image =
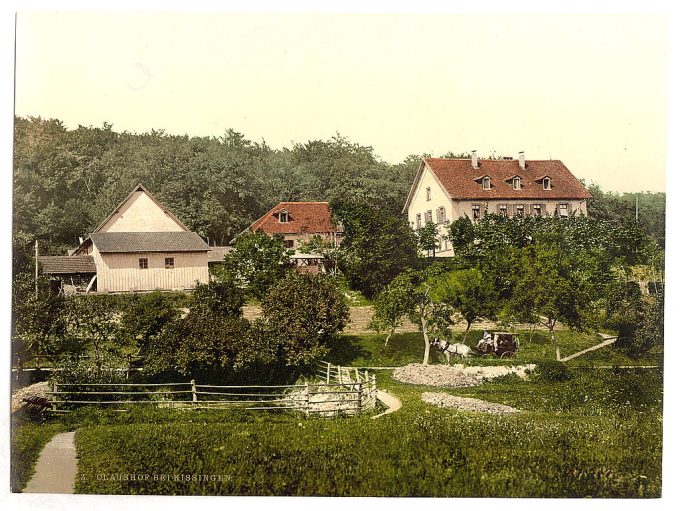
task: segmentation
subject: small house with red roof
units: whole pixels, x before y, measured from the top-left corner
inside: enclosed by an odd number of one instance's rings
[[[509,158],[481,160],[474,150],[470,159],[426,158],[422,160],[403,209],[407,215],[413,229],[418,230],[428,222],[438,225],[441,238],[436,254],[444,257],[453,255],[453,250],[445,235],[445,230],[450,221],[465,217],[475,220],[489,213],[507,216],[568,216],[572,214],[587,214],[587,200],[593,197],[560,160],[526,160],[522,151],[517,159]]]
[[[260,231],[270,235],[278,235],[282,236],[286,248],[293,251],[290,261],[302,271],[317,272],[323,269],[323,255],[306,253],[300,250],[302,243],[309,240],[314,236],[319,236],[337,246],[341,239],[343,231],[342,225],[334,221],[328,202],[281,202],[253,223],[248,229],[252,232]]]

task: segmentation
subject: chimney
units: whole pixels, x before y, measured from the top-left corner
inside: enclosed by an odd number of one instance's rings
[[[82,246],[83,241],[84,241],[82,236],[79,236],[79,244],[81,244]]]
[[[523,169],[525,169],[526,168],[524,151],[519,151],[518,158],[519,162],[519,166]]]
[[[477,152],[476,150],[472,150],[471,153],[471,162],[472,166],[474,169],[478,169],[479,168],[478,163]]]

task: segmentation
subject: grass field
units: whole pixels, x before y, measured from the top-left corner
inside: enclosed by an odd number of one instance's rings
[[[402,333],[393,335],[386,348],[384,345],[385,335],[345,335],[331,353],[329,359],[332,363],[355,366],[401,366],[415,362],[422,362],[424,347],[421,333]],[[512,360],[490,358],[473,357],[463,362],[472,365],[486,365],[536,363],[555,359],[555,353],[547,331],[538,329],[532,335],[527,331],[518,331],[520,348]],[[609,346],[578,357],[569,363],[570,366],[611,365],[617,366],[638,365],[660,365],[662,361],[661,353],[651,353],[639,358],[631,358],[613,346]],[[558,331],[557,336],[562,358],[602,342],[602,338],[596,334],[582,333],[570,331]],[[483,330],[471,330],[468,335],[466,344],[472,347],[482,338]],[[430,350],[430,363],[445,363],[444,356],[435,349]],[[463,332],[456,334],[455,342],[462,342]],[[459,363],[457,356],[451,363]]]
[[[570,362],[571,380],[549,381],[536,377],[525,381],[511,375],[477,387],[435,390],[519,407],[518,415],[500,416],[440,409],[421,401],[421,394],[434,388],[401,383],[393,379],[390,371],[377,371],[379,387],[402,399],[403,409],[376,420],[366,416],[337,420],[296,416],[288,414],[229,411],[179,411],[144,408],[122,413],[84,409],[45,425],[26,425],[20,428],[24,453],[34,452],[37,445],[57,431],[75,429],[80,468],[75,491],[82,493],[134,494],[396,496],[595,497],[658,497],[661,491],[662,369],[609,370],[589,368],[588,364],[646,365],[660,356],[634,361],[610,347],[594,352],[594,360]],[[383,350],[384,336],[345,337],[346,342],[330,355],[334,363],[377,366],[402,365],[422,359],[422,339],[416,334],[400,334]],[[530,344],[524,341],[515,363],[549,361],[552,357],[548,338],[538,332]],[[600,339],[561,331],[560,338],[565,354],[575,352]],[[482,332],[472,332],[469,339],[478,340]]]

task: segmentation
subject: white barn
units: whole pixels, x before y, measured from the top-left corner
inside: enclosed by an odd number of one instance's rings
[[[153,196],[143,185],[139,184],[76,250],[73,255],[61,259],[91,258],[96,270],[96,291],[101,292],[124,292],[193,289],[197,282],[206,284],[209,280],[208,265],[209,247],[197,233],[191,231]]]

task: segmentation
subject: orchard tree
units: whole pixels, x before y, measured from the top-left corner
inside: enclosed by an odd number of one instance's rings
[[[534,316],[549,330],[557,360],[561,359],[559,347],[555,333],[555,328],[559,322],[579,330],[583,329],[591,315],[591,308],[594,300],[591,287],[587,279],[587,273],[577,266],[554,244],[534,244],[523,249],[523,268],[513,290],[512,306]]]
[[[437,225],[430,221],[429,221],[417,231],[418,247],[422,250],[426,252],[428,256],[434,257],[438,243],[438,230]]]
[[[497,297],[492,284],[478,269],[471,268],[452,271],[439,276],[431,281],[433,299],[440,303],[447,304],[463,317],[466,322],[466,328],[463,339],[464,344],[473,322],[481,318],[493,319],[496,314],[498,306]]]
[[[222,280],[212,280],[206,284],[202,284],[198,283],[195,287],[192,296],[192,300],[189,307],[190,311],[226,317],[241,317],[242,313],[242,308],[245,303],[245,297],[244,292],[236,283],[230,274],[225,274]]]
[[[369,326],[377,332],[387,331],[384,346],[386,348],[391,337],[397,328],[403,325],[404,318],[412,311],[415,305],[413,298],[413,289],[410,278],[406,275],[399,275],[374,299],[374,313]]]

